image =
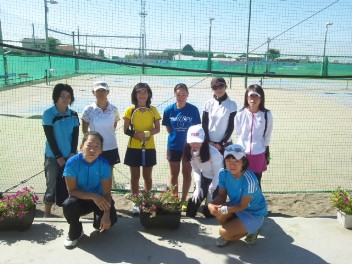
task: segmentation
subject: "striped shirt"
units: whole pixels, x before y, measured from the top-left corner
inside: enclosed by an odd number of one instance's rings
[[[229,205],[238,205],[240,202],[243,196],[252,196],[252,199],[244,211],[246,211],[254,215],[261,216],[265,216],[267,213],[267,206],[266,201],[259,186],[258,181],[255,175],[252,171],[248,169],[242,174],[240,178],[236,178],[232,175],[230,171],[226,169],[222,169],[219,174],[219,189],[226,189],[227,193],[229,197]]]

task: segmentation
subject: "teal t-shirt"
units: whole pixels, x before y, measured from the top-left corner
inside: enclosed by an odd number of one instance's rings
[[[226,169],[222,169],[219,174],[219,182],[218,184],[220,189],[226,189],[228,195],[230,200],[228,205],[237,205],[241,200],[243,196],[252,196],[252,199],[245,210],[246,211],[254,215],[261,216],[267,216],[267,204],[265,199],[259,186],[258,180],[255,175],[252,171],[248,169],[242,174],[240,178],[236,178]]]

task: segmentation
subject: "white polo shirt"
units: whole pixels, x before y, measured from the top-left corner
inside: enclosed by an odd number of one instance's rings
[[[86,122],[89,123],[89,127],[90,131],[95,131],[101,134],[104,140],[103,145],[103,151],[111,150],[118,148],[117,143],[114,126],[115,122],[120,121],[120,116],[117,107],[113,105],[108,102],[107,109],[104,111],[96,105],[96,101],[90,105],[85,107],[82,115],[82,119]]]

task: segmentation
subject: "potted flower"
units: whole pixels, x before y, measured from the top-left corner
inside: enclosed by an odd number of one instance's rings
[[[332,205],[338,209],[337,216],[337,220],[346,228],[352,228],[352,193],[346,190],[340,189],[342,188],[338,188],[338,189],[332,192],[330,196],[330,200]]]
[[[26,187],[21,189],[16,193],[4,196],[0,201],[0,230],[18,230],[23,231],[28,229],[32,224],[34,219],[37,201],[39,200],[39,197],[33,192],[33,188],[28,188]]]
[[[180,226],[181,212],[181,208],[182,204],[181,200],[177,197],[173,195],[172,188],[158,194],[151,192],[143,192],[137,195],[128,194],[126,198],[130,200],[138,206],[140,210],[140,218],[141,224],[145,227],[163,227],[172,229],[176,229]]]

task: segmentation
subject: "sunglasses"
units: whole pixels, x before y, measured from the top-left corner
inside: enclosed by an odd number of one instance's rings
[[[108,84],[106,83],[98,83],[94,86],[99,87],[97,86],[102,86],[106,88],[108,88]]]
[[[232,151],[239,153],[243,153],[243,150],[242,149],[238,147],[229,146],[224,149],[229,152]]]
[[[219,90],[225,88],[225,84],[221,83],[217,83],[219,84],[215,84],[211,87],[212,89],[213,90]]]

